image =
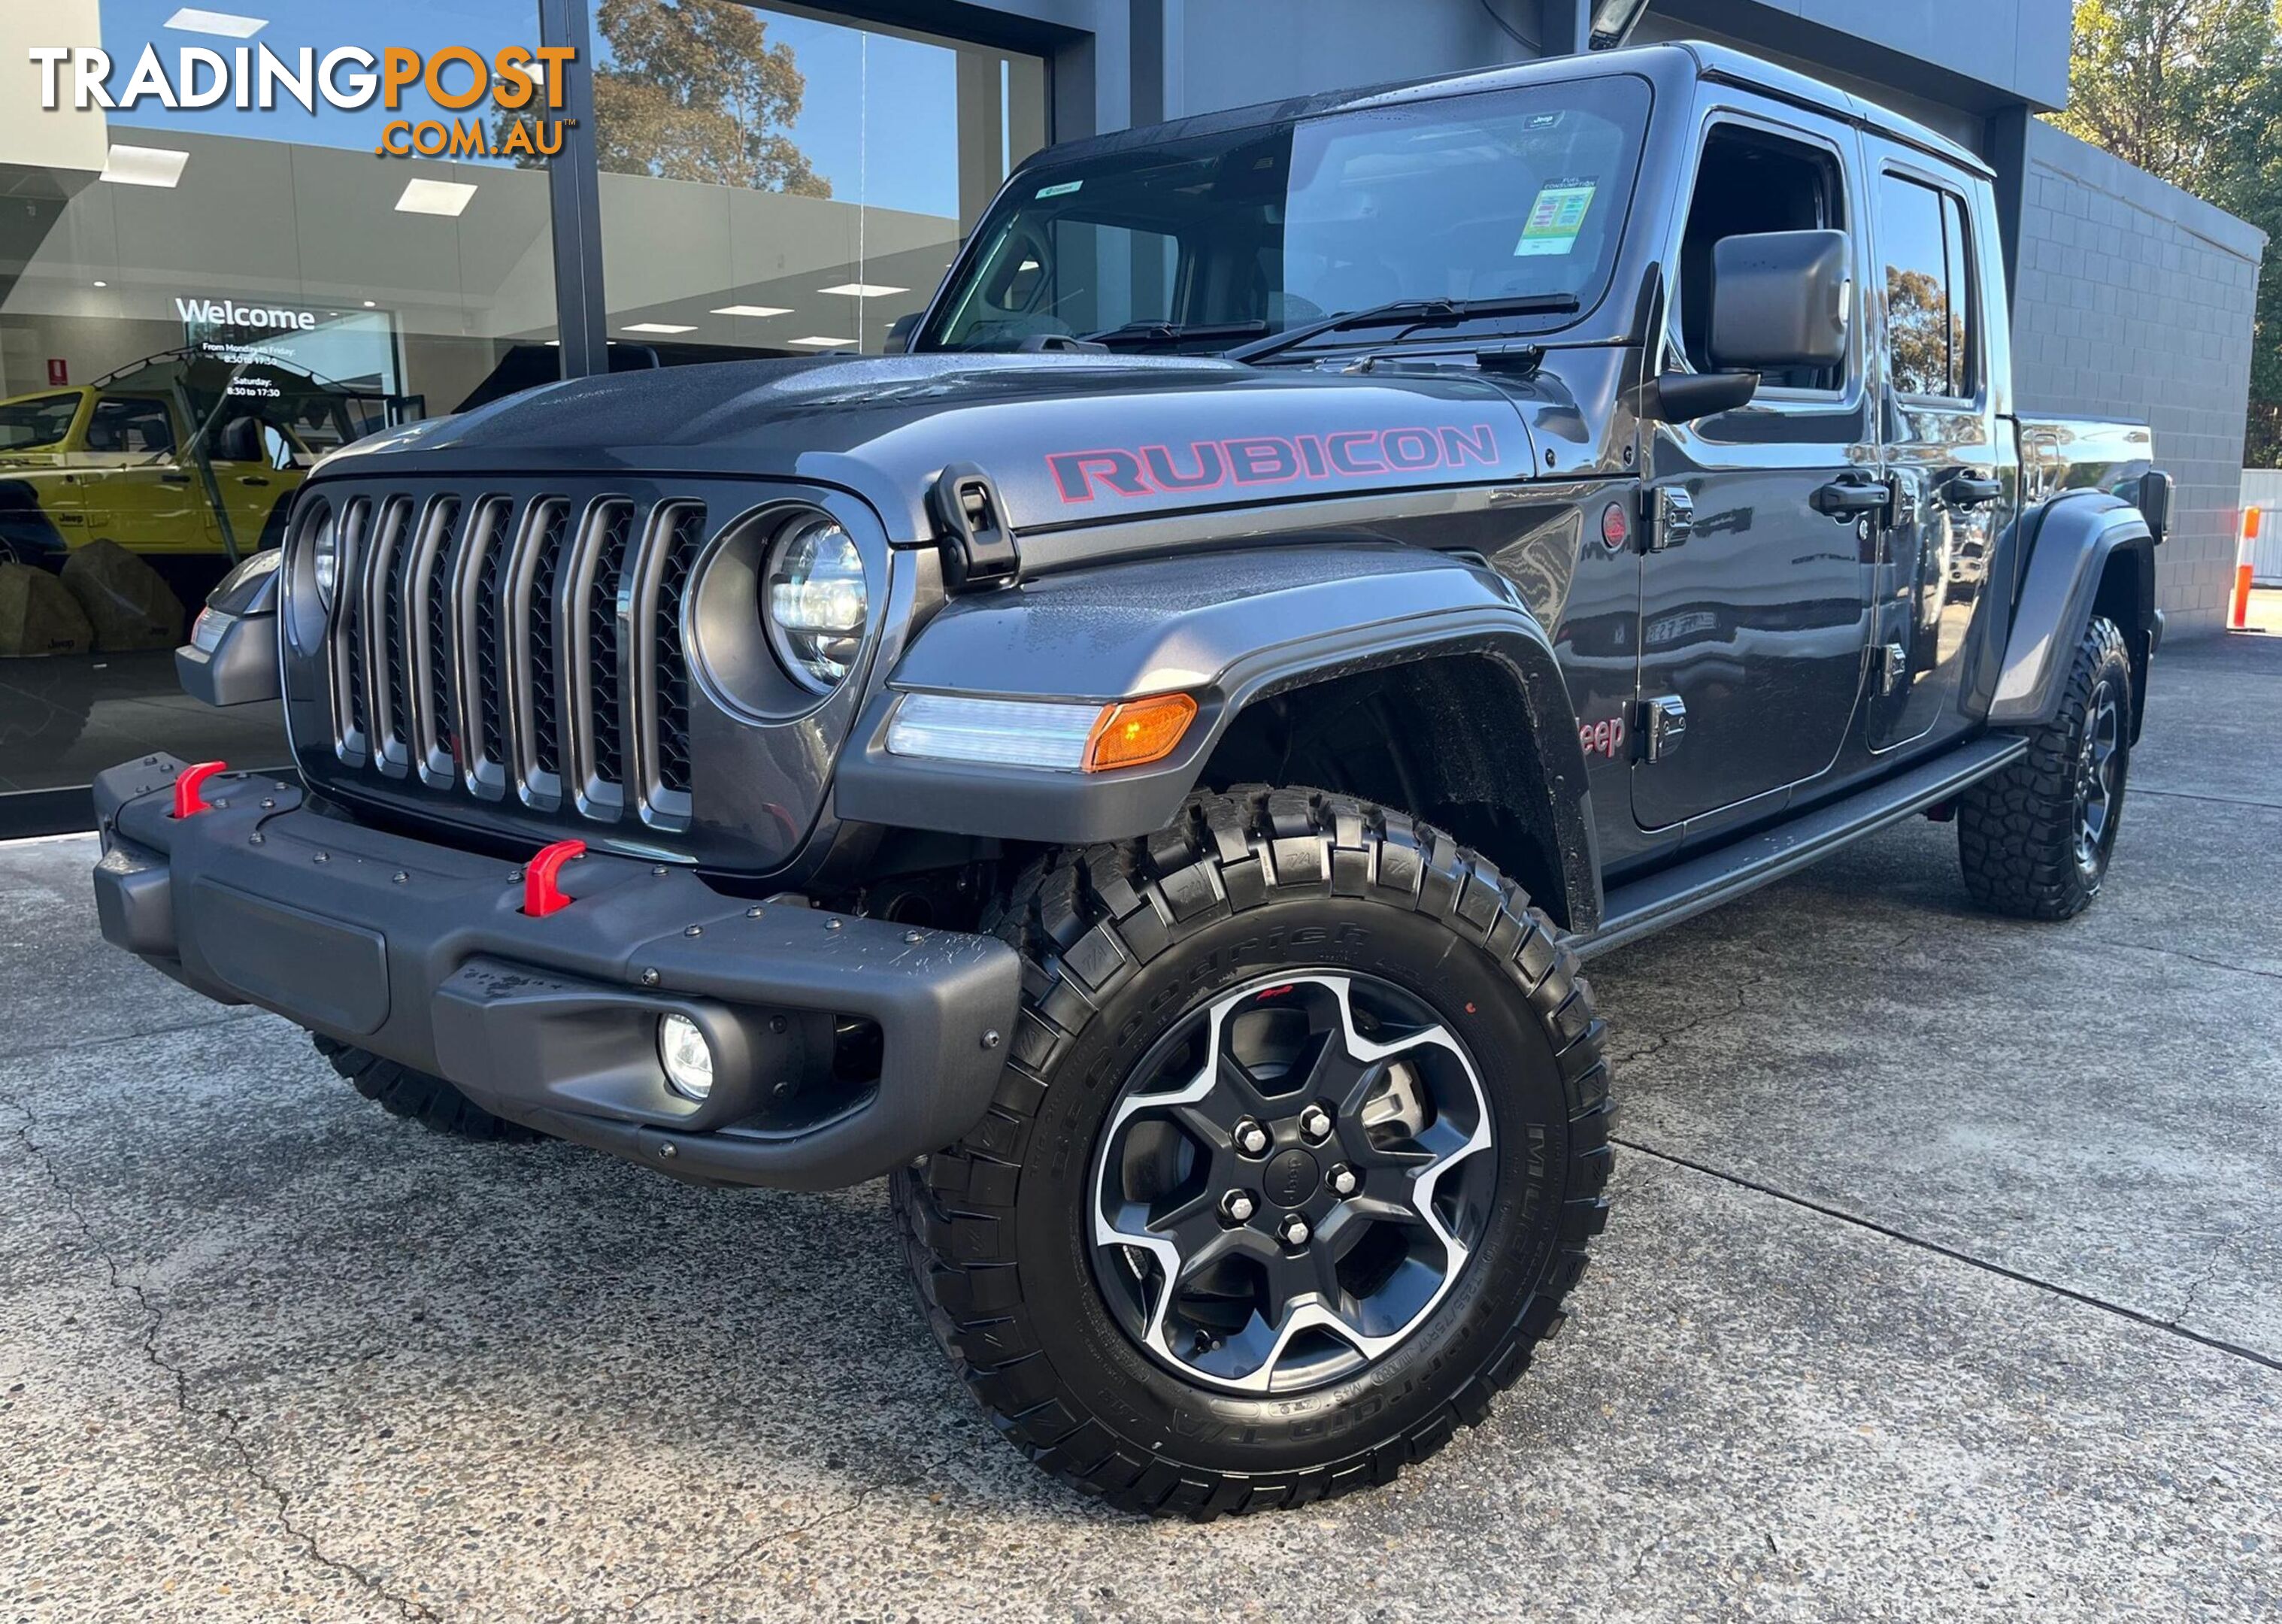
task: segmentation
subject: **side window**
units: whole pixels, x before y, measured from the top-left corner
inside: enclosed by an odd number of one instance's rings
[[[1900,393],[1950,399],[1970,399],[1977,392],[1976,362],[1972,345],[1970,259],[1961,201],[1954,195],[1890,174],[1881,181],[1880,237],[1884,272],[1885,333],[1894,387]]]
[[[1714,370],[1709,354],[1711,271],[1713,245],[1726,237],[1784,230],[1846,229],[1841,175],[1835,157],[1824,149],[1737,125],[1721,124],[1709,131],[1695,184],[1680,251],[1676,300],[1680,345],[1690,366],[1699,373]],[[1836,392],[1844,383],[1842,369],[1796,368],[1767,371],[1763,381],[1770,387]]]
[[[108,397],[97,401],[86,436],[89,451],[158,455],[172,454],[175,447],[170,417],[163,403],[154,400]]]
[[[1971,275],[1967,226],[1962,201],[1955,194],[1943,193],[1946,265],[1948,276],[1951,344],[1952,392],[1958,398],[1971,399],[1979,393],[1979,361],[1975,342],[1975,284]]]

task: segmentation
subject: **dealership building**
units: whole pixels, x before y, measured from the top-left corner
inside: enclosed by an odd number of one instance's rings
[[[1590,0],[896,0],[819,7],[681,0],[685,29],[634,31],[602,0],[399,0],[370,9],[302,0],[48,0],[0,14],[0,398],[95,382],[173,355],[260,350],[355,399],[357,412],[286,425],[312,450],[361,427],[450,412],[543,378],[631,364],[881,350],[896,317],[920,308],[1010,167],[1045,143],[1335,88],[1458,73],[1580,49],[1591,27]],[[1997,172],[2022,409],[2146,418],[2180,494],[2162,585],[2175,635],[2218,627],[2231,564],[2261,233],[2038,120],[2067,96],[2069,0],[1650,0],[1634,39],[1707,38],[1757,52],[1894,107],[1981,153]],[[377,157],[392,118],[457,120],[415,93],[400,115],[373,108],[43,109],[33,48],[97,47],[124,66],[153,43],[169,63],[186,44],[229,52],[251,43],[289,58],[301,48],[573,46],[558,159]],[[109,740],[0,740],[0,792],[85,782]],[[727,144],[659,113],[701,81],[743,138]],[[39,683],[0,669],[0,707]]]

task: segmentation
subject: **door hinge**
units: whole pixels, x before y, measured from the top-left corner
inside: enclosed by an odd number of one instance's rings
[[[1017,584],[1021,574],[1018,538],[1006,521],[1004,504],[989,475],[973,463],[947,465],[931,489],[931,505],[941,532],[945,588],[951,593]]]
[[[1687,729],[1687,709],[1683,699],[1676,695],[1665,695],[1643,702],[1640,731],[1644,762],[1654,764],[1670,758],[1683,742]]]
[[[1890,642],[1882,646],[1877,654],[1880,694],[1882,697],[1890,695],[1901,687],[1907,673],[1908,649],[1903,644]]]
[[[1683,545],[1691,536],[1696,517],[1693,498],[1684,487],[1675,485],[1644,486],[1642,492],[1642,550],[1651,554]]]

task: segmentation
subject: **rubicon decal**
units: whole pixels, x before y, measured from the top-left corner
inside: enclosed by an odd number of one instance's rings
[[[1052,453],[1045,458],[1062,502],[1087,503],[1101,493],[1127,498],[1190,493],[1228,486],[1256,486],[1293,482],[1373,478],[1477,465],[1494,469],[1501,458],[1494,427],[1486,423],[1468,426],[1409,426],[1278,436],[1266,435]]]

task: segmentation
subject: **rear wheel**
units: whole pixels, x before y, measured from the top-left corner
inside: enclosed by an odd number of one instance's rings
[[[1607,1078],[1589,991],[1542,914],[1486,861],[1397,812],[1294,789],[1194,797],[1170,829],[1149,840],[1055,854],[1018,881],[1000,932],[1026,956],[1024,1009],[997,1104],[962,1143],[895,1181],[908,1251],[935,1331],[1001,1431],[1046,1470],[1127,1510],[1199,1516],[1303,1504],[1391,1477],[1477,1421],[1553,1329],[1605,1216]]]
[[[311,1034],[315,1047],[359,1092],[393,1115],[447,1137],[478,1142],[525,1143],[547,1137],[537,1131],[494,1115],[477,1105],[449,1082],[320,1034]]]
[[[2105,617],[2094,617],[2076,650],[2058,715],[2030,736],[2027,753],[1960,796],[1957,818],[1961,866],[1968,889],[1983,906],[2012,916],[2050,921],[2070,918],[2087,908],[2099,893],[2117,839],[2130,765],[2132,690],[2131,664],[2120,629]]]

